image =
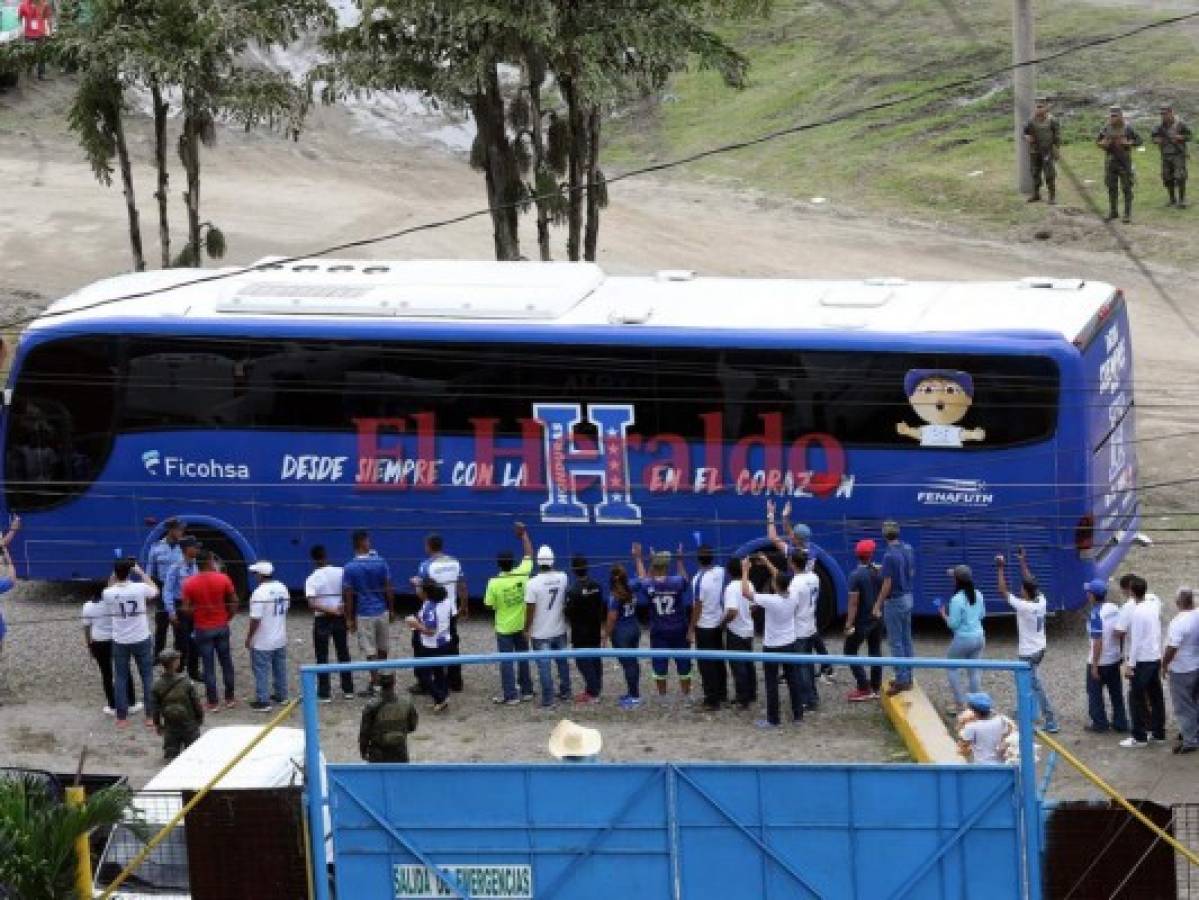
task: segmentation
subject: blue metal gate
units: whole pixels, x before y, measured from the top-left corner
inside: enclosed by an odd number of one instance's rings
[[[1040,897],[1039,829],[1024,826],[1039,819],[1033,765],[1020,766],[846,765],[683,763],[621,764],[330,765],[309,798],[314,848],[323,847],[325,822],[331,830],[338,897],[405,899],[441,897],[586,900],[627,896],[695,900],[739,898],[947,898],[981,900]],[[309,765],[319,765],[315,673],[350,668],[420,666],[423,659],[302,668]],[[979,668],[1014,670],[1023,742],[1031,743],[1028,667],[1021,663],[975,662]],[[528,658],[594,654],[600,650],[529,653]],[[461,657],[463,664],[495,664],[497,657]],[[916,667],[941,667],[949,661],[911,660]],[[603,651],[604,655],[651,655],[652,651]],[[322,879],[316,879],[318,900],[326,896]],[[695,658],[712,654],[682,650]]]

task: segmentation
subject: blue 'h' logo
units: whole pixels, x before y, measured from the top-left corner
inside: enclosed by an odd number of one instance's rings
[[[636,524],[641,522],[641,510],[632,500],[632,487],[627,452],[627,429],[636,421],[632,404],[590,404],[586,418],[596,427],[598,434],[597,452],[580,449],[574,442],[574,428],[583,420],[580,404],[534,404],[533,417],[542,423],[548,498],[540,507],[542,521],[580,523],[590,522],[590,508],[577,497],[576,479],[584,477],[597,479],[603,493],[603,500],[594,507],[594,521],[599,524]]]

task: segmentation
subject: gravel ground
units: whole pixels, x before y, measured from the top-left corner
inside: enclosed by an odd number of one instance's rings
[[[605,664],[606,694],[603,704],[587,708],[495,707],[489,700],[498,690],[498,671],[492,667],[467,669],[467,692],[452,696],[450,710],[440,717],[426,711],[412,744],[413,759],[460,762],[546,760],[545,740],[556,721],[565,715],[603,730],[608,760],[849,761],[902,761],[908,758],[877,705],[844,703],[850,673],[838,669],[836,687],[821,686],[823,708],[798,727],[765,734],[751,724],[761,711],[705,713],[696,706],[652,701],[636,712],[620,712],[613,699],[624,682],[614,661]],[[8,764],[67,770],[86,745],[90,771],[121,772],[140,784],[160,767],[158,739],[139,727],[120,734],[101,710],[103,699],[98,678],[72,614],[80,599],[48,585],[22,585],[6,602],[11,627],[0,664],[0,758]],[[1174,757],[1164,747],[1132,752],[1118,749],[1115,738],[1084,733],[1086,703],[1082,683],[1086,640],[1080,615],[1056,617],[1049,627],[1050,648],[1042,672],[1063,721],[1063,741],[1127,793],[1170,801],[1199,801],[1199,764],[1194,757]],[[338,701],[321,707],[324,750],[331,761],[355,760],[357,727],[362,701]],[[244,707],[252,684],[247,651],[236,649],[239,708],[210,718],[208,725],[260,722],[264,717]],[[1140,550],[1131,562],[1165,593],[1177,548]],[[1011,618],[989,620],[986,658],[1014,658],[1017,644]],[[309,615],[301,609],[289,619],[291,668],[311,659]],[[917,654],[939,656],[948,644],[948,634],[937,620],[917,623]],[[477,616],[461,629],[466,652],[493,650],[490,618]],[[1052,793],[1060,797],[1092,797],[1095,792],[1062,764],[1053,778]],[[1012,679],[993,673],[984,680],[1002,710],[1015,708]],[[921,680],[936,704],[944,708],[950,698],[942,672],[927,672]],[[241,615],[234,623],[234,648],[241,648],[246,619]],[[393,651],[406,647],[406,633],[399,624],[393,627]],[[829,633],[830,647],[840,643]]]

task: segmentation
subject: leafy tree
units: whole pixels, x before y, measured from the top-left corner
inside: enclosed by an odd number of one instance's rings
[[[131,793],[125,788],[109,788],[93,793],[80,808],[67,806],[53,795],[41,779],[27,776],[0,778],[0,893],[26,900],[54,900],[74,896],[75,840],[99,827],[117,825],[130,807]]]

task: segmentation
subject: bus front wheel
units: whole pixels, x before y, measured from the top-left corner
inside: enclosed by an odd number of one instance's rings
[[[248,597],[248,576],[245,559],[236,544],[225,533],[212,528],[198,527],[190,530],[191,534],[199,540],[203,548],[212,552],[216,558],[218,569],[225,572],[232,581],[239,598]]]

